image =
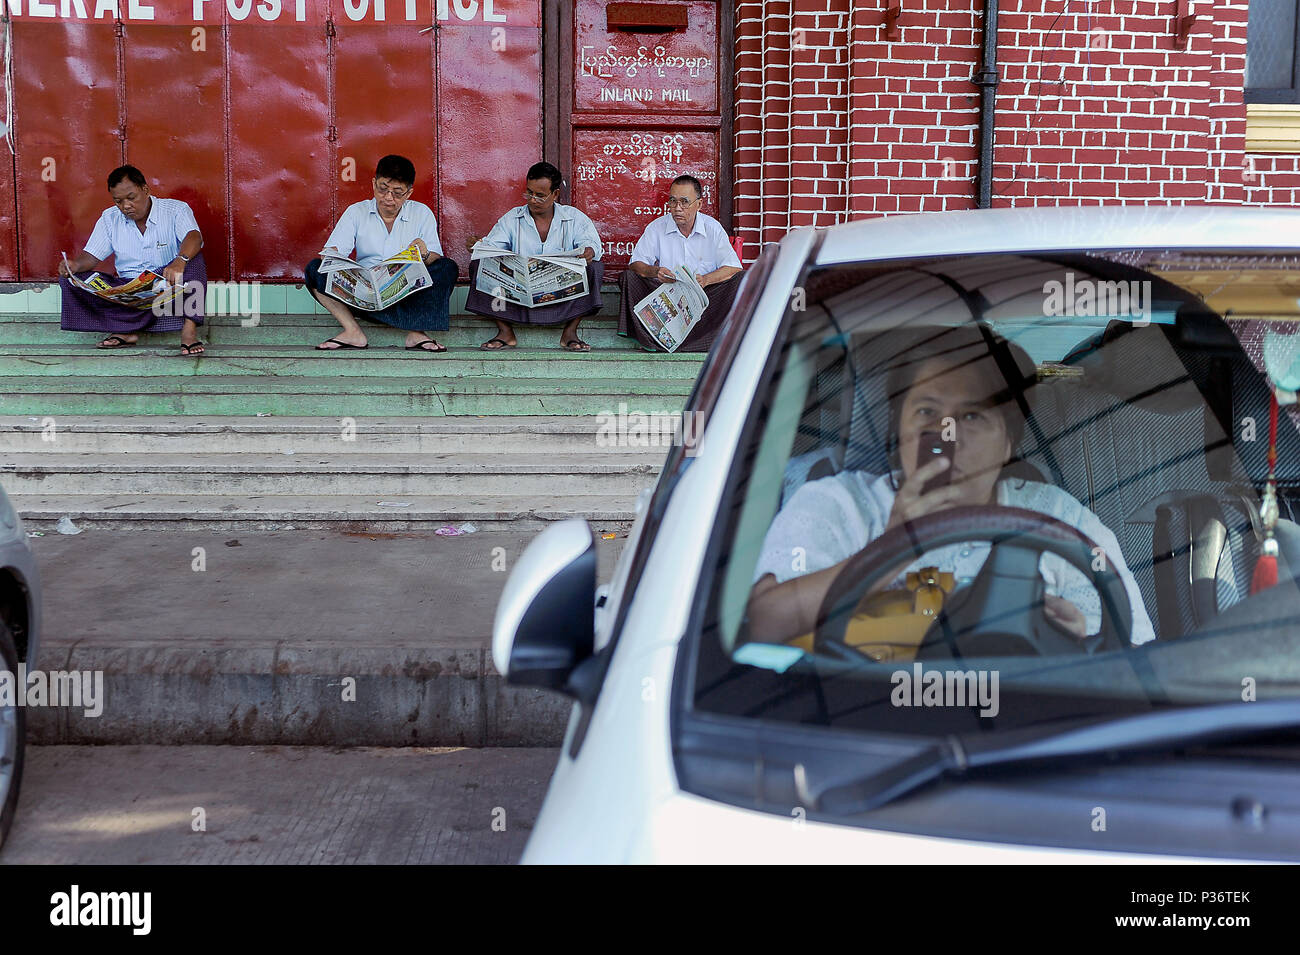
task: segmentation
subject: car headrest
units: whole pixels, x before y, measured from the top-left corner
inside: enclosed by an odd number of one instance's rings
[[[1065,363],[1083,372],[1085,386],[1155,413],[1170,415],[1205,407],[1206,399],[1203,391],[1212,378],[1211,359],[1226,354],[1240,355],[1236,341],[1226,324],[1215,316],[1213,322],[1193,319],[1184,322],[1181,315],[1177,323],[1139,326],[1123,321],[1111,321],[1100,337],[1066,358]]]

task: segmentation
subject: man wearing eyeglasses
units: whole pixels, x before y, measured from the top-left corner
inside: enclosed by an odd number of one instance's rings
[[[662,283],[676,281],[675,271],[681,264],[690,268],[708,296],[709,304],[704,314],[676,351],[707,352],[730,309],[740,285],[741,263],[725,231],[717,220],[702,211],[702,187],[698,179],[690,175],[682,175],[673,180],[667,204],[668,212],[648,225],[633,250],[629,266],[620,277],[621,296],[619,334],[633,336],[647,350],[658,350],[663,348],[633,316],[633,307]]]
[[[459,273],[456,263],[442,254],[435,217],[428,206],[410,198],[415,180],[415,165],[405,157],[389,154],[378,161],[373,182],[374,198],[354,203],[345,210],[324,246],[345,256],[354,250],[357,263],[363,267],[372,267],[416,242],[432,280],[432,286],[415,291],[383,310],[359,313],[363,317],[406,331],[405,344],[406,350],[434,353],[448,350],[433,338],[432,333],[449,329],[449,298]],[[315,258],[305,268],[306,285],[313,295],[342,326],[342,332],[317,346],[317,350],[364,349],[369,343],[351,307],[324,293],[325,277],[318,271],[322,260]]]
[[[526,203],[505,213],[481,242],[485,245],[526,256],[561,253],[579,250],[587,262],[588,295],[555,304],[527,308],[476,289],[478,261],[472,262],[466,310],[493,319],[498,333],[480,346],[484,351],[517,347],[513,324],[552,325],[563,323],[559,347],[569,351],[590,351],[590,345],[579,338],[577,333],[580,320],[598,311],[601,305],[600,287],[603,278],[602,245],[594,223],[578,209],[558,202],[563,179],[561,171],[550,162],[538,162],[527,171],[523,195]]]

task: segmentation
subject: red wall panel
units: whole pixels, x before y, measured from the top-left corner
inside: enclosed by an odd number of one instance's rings
[[[411,159],[417,169],[413,198],[438,211],[435,166],[434,40],[431,31],[420,33],[421,26],[393,26],[345,21],[335,21],[335,49],[337,153],[333,166],[338,190],[337,213],[356,201],[373,198],[372,178],[377,160],[387,154],[399,154]],[[351,181],[343,179],[343,163],[353,159],[354,177]],[[443,218],[438,215],[441,236]]]
[[[574,202],[593,220],[606,246],[605,262],[622,267],[629,261],[631,250],[649,222],[666,212],[666,202],[672,178],[688,173],[700,179],[705,192],[701,210],[717,218],[718,134],[712,131],[682,132],[667,128],[639,130],[593,129],[574,131],[575,163],[572,192]]]
[[[210,278],[224,280],[230,277],[227,188],[225,153],[224,76],[222,28],[220,23],[200,24],[167,25],[125,24],[123,46],[127,127],[126,160],[143,171],[156,195],[183,200],[191,206],[204,238],[204,256]],[[158,76],[170,78],[164,89],[155,83]]]
[[[79,251],[109,199],[102,182],[108,170],[127,160],[141,167],[159,194],[189,201],[203,230],[210,273],[214,278],[296,280],[346,204],[368,196],[375,161],[386,152],[406,154],[417,164],[416,198],[435,207],[446,250],[467,266],[466,238],[484,233],[504,210],[519,203],[525,168],[542,156],[541,0],[386,0],[305,0],[156,0],[149,20],[135,7],[122,5],[126,20],[75,19],[75,5],[52,20],[23,9],[13,17],[16,177],[10,182],[0,157],[0,279],[52,280],[62,251]]]
[[[324,4],[307,7],[307,16],[317,18],[304,24],[289,20],[228,22],[229,146],[232,192],[234,274],[241,279],[300,278],[303,265],[321,246],[333,222],[332,203],[339,171],[332,168],[335,151],[329,140],[329,63]]]
[[[705,191],[701,210],[719,218],[720,156],[724,124],[718,91],[731,79],[723,76],[722,3],[694,0],[686,4],[688,29],[662,33],[608,29],[605,0],[572,0],[572,96],[568,104],[571,142],[572,200],[596,222],[605,245],[607,269],[623,268],[646,225],[664,212],[671,180],[682,173],[697,176]]]
[[[122,163],[123,149],[119,137],[117,47],[113,24],[23,20],[13,20],[17,208],[21,254],[20,276],[25,280],[50,280],[56,273],[61,250],[73,255],[83,248],[100,213],[112,204],[105,185],[106,174]]]
[[[719,11],[717,2],[687,2],[688,29],[660,34],[607,30],[606,0],[578,0],[575,18],[575,109],[601,111],[613,109],[628,113],[668,109],[687,112],[715,112],[718,107],[718,65]]]
[[[542,159],[541,113],[540,12],[537,0],[513,0],[495,3],[496,14],[507,16],[505,25],[452,19],[441,23],[437,42],[438,154],[441,212],[439,222],[444,248],[461,266],[466,276],[469,258],[465,240],[484,235],[504,212],[523,203],[524,178],[529,166]]]

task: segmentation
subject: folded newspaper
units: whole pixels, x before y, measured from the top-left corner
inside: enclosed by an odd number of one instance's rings
[[[160,307],[184,292],[184,285],[170,285],[159,271],[147,270],[122,285],[112,286],[100,273],[94,273],[84,280],[70,274],[70,280],[73,286],[88,292],[100,298],[118,305],[143,310],[152,308],[156,304]],[[64,262],[68,261],[64,253]]]
[[[684,264],[675,269],[676,281],[663,283],[653,292],[637,302],[633,309],[636,318],[647,331],[666,351],[673,352],[683,343],[703,314],[708,305],[708,298],[693,272]]]
[[[319,254],[321,259],[319,270],[326,278],[325,293],[353,307],[368,311],[378,311],[390,306],[418,289],[431,287],[431,278],[418,247],[414,243],[372,267],[365,267],[331,249],[322,250]]]
[[[530,308],[553,304],[583,297],[589,293],[586,261],[581,250],[525,256],[479,243],[472,248],[472,260],[480,261],[475,288],[487,295]]]

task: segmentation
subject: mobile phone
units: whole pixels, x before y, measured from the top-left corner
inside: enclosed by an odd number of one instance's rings
[[[921,490],[922,494],[950,484],[955,442],[944,440],[939,432],[924,432],[919,436],[917,467],[922,467],[938,457],[948,458],[948,467],[939,474],[928,480]]]

